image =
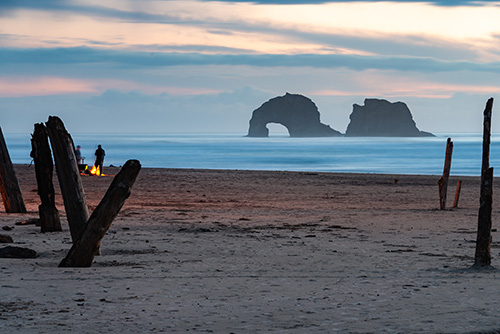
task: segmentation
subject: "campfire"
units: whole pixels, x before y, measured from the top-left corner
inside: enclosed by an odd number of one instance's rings
[[[101,175],[101,172],[99,166],[93,166],[89,172],[90,175],[94,175],[99,176]]]
[[[99,167],[93,166],[89,170],[89,166],[86,164],[80,164],[79,167],[81,175],[90,175],[101,176],[105,176],[105,174],[101,174],[101,171]]]

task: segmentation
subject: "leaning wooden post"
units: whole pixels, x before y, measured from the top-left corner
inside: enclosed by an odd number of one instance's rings
[[[46,124],[47,129],[53,152],[56,170],[60,186],[67,218],[73,242],[77,240],[83,231],[89,218],[89,214],[84,191],[76,158],[74,144],[70,135],[66,130],[62,121],[58,117],[50,116]]]
[[[459,207],[458,206],[459,200],[461,189],[462,181],[460,180],[458,180],[454,199],[453,208]]]
[[[445,159],[444,167],[442,176],[438,182],[439,189],[440,205],[440,209],[444,211],[446,204],[447,190],[449,177],[450,173],[452,156],[453,150],[453,143],[449,137],[447,140]]]
[[[493,168],[489,167],[490,140],[491,126],[491,118],[493,102],[493,98],[490,98],[487,103],[484,112],[483,143],[483,150],[481,176],[480,205],[478,216],[478,226],[474,266],[489,266],[491,263],[491,255],[490,250],[491,246],[492,210],[493,175]]]
[[[62,231],[59,213],[55,205],[55,194],[53,184],[53,162],[46,129],[42,122],[34,125],[34,130],[31,141],[32,149],[31,156],[34,161],[38,192],[41,200],[41,204],[39,207],[39,212],[41,227],[41,232],[49,232]]]
[[[5,209],[7,213],[27,213],[20,188],[6,144],[1,128],[0,129],[0,193],[1,193]]]
[[[97,250],[98,250],[102,239],[125,202],[130,195],[130,190],[141,168],[140,162],[136,160],[128,160],[113,180],[102,200],[93,212],[81,236],[73,245],[65,258],[58,267],[90,267],[92,263]]]

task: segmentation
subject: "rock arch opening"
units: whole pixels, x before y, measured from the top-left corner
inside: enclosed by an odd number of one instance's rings
[[[287,126],[283,124],[275,122],[270,122],[265,125],[268,130],[268,136],[271,137],[278,137],[289,136],[290,132]]]

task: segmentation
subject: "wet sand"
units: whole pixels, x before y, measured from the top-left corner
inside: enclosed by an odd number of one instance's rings
[[[459,208],[439,211],[437,176],[425,176],[217,170],[143,169],[126,203],[103,240],[101,252],[90,269],[57,268],[71,246],[71,240],[57,183],[57,205],[62,214],[63,232],[41,234],[38,226],[16,226],[15,222],[37,217],[38,198],[33,166],[17,165],[16,170],[29,214],[6,214],[0,203],[0,233],[12,236],[15,246],[32,248],[40,255],[35,259],[0,259],[1,276],[0,333],[156,333],[206,332],[213,333],[467,333],[499,330],[500,300],[500,271],[472,271],[479,201],[479,177],[464,177]],[[82,180],[91,211],[99,202],[113,177],[87,177]],[[492,249],[493,266],[499,266],[498,232],[494,229]],[[457,177],[451,177],[448,198],[452,203]],[[494,197],[493,228],[499,212]],[[116,175],[118,168],[106,168],[105,173]],[[498,181],[493,194],[499,194]]]

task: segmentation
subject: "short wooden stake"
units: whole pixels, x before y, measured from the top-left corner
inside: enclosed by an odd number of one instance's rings
[[[7,213],[25,213],[27,212],[20,188],[6,144],[1,128],[0,129],[0,193],[1,193],[5,209]]]
[[[453,208],[457,208],[458,206],[460,194],[462,182],[461,180],[458,180],[457,183],[456,191],[453,206]]]
[[[90,267],[93,261],[96,252],[99,248],[101,241],[125,202],[130,195],[132,187],[141,168],[140,162],[136,160],[128,160],[113,180],[102,200],[93,212],[81,236],[76,240],[65,258],[58,267]]]
[[[62,231],[59,213],[55,205],[55,194],[53,184],[53,162],[46,129],[43,123],[34,125],[34,132],[31,139],[32,149],[31,156],[34,161],[38,191],[41,201],[39,209],[41,232],[51,232]]]
[[[449,137],[447,140],[445,159],[444,167],[442,176],[438,182],[439,189],[440,205],[440,210],[444,210],[446,206],[446,202],[448,182],[451,168],[451,164],[453,149],[453,143]]]

